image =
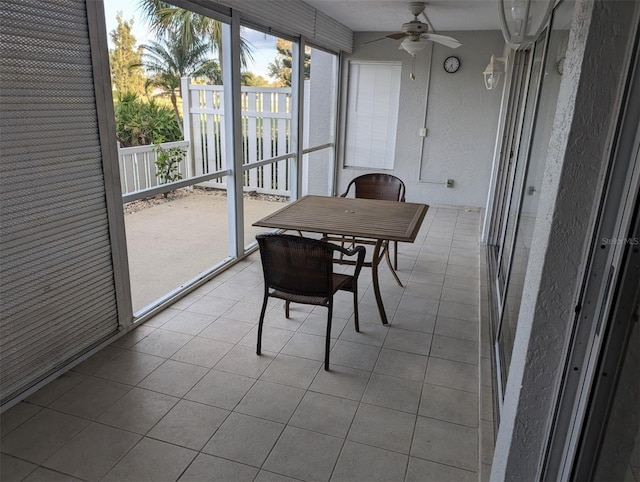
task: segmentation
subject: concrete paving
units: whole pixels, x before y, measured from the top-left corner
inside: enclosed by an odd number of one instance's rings
[[[211,191],[195,190],[189,195],[153,204],[131,213],[125,214],[125,222],[133,306],[134,312],[138,311],[224,259],[228,256],[228,237],[227,198]],[[244,197],[245,245],[255,240],[255,234],[266,229],[250,226],[254,222],[285,205],[282,201],[267,200],[248,195]]]

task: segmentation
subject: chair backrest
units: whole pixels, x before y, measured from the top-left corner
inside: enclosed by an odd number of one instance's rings
[[[293,235],[269,233],[261,233],[256,236],[260,250],[265,282],[268,288],[273,288],[286,293],[304,296],[313,296],[330,297],[333,292],[333,245],[320,240]]]
[[[355,187],[355,197],[360,198],[399,201],[405,201],[405,186],[402,180],[397,177],[390,174],[380,173],[363,174],[355,178],[350,182],[345,193],[342,195],[345,196],[348,192],[353,184]]]

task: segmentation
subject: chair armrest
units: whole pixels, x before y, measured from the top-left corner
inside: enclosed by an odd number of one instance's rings
[[[335,245],[334,250],[342,253],[348,256],[353,256],[357,254],[357,258],[353,275],[353,278],[357,280],[358,277],[365,260],[366,252],[366,248],[360,245],[350,249]]]

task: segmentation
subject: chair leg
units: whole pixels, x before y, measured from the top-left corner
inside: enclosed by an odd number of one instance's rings
[[[359,322],[358,305],[357,288],[355,284],[354,284],[353,288],[354,308],[354,317],[355,331],[359,333]]]
[[[262,307],[258,326],[257,345],[257,355],[261,355],[262,333],[264,317],[265,316],[268,298],[269,297],[265,294]]]
[[[286,300],[288,301],[285,301],[285,316],[288,320],[290,317],[290,301]]]
[[[396,240],[394,243],[394,268],[397,272],[398,268],[398,243]]]
[[[330,345],[331,326],[332,320],[332,304],[329,304],[328,308],[327,329],[325,344],[325,363],[324,367],[325,371],[329,370]]]

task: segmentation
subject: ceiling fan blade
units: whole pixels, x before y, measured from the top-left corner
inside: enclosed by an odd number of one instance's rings
[[[404,32],[399,32],[397,33],[391,34],[386,36],[386,38],[392,39],[394,40],[398,40],[406,37],[410,35],[409,34]]]
[[[450,48],[459,48],[462,44],[458,40],[452,37],[436,34],[425,34],[421,36],[422,39],[432,41],[446,46]]]
[[[365,42],[364,42],[360,45],[364,45],[368,44],[382,40],[386,40],[386,37],[383,37],[379,38]]]
[[[399,33],[390,34],[384,37],[383,37],[365,42],[364,42],[360,45],[364,45],[382,40],[390,39],[395,40],[401,39],[409,35],[403,32],[397,32]]]

